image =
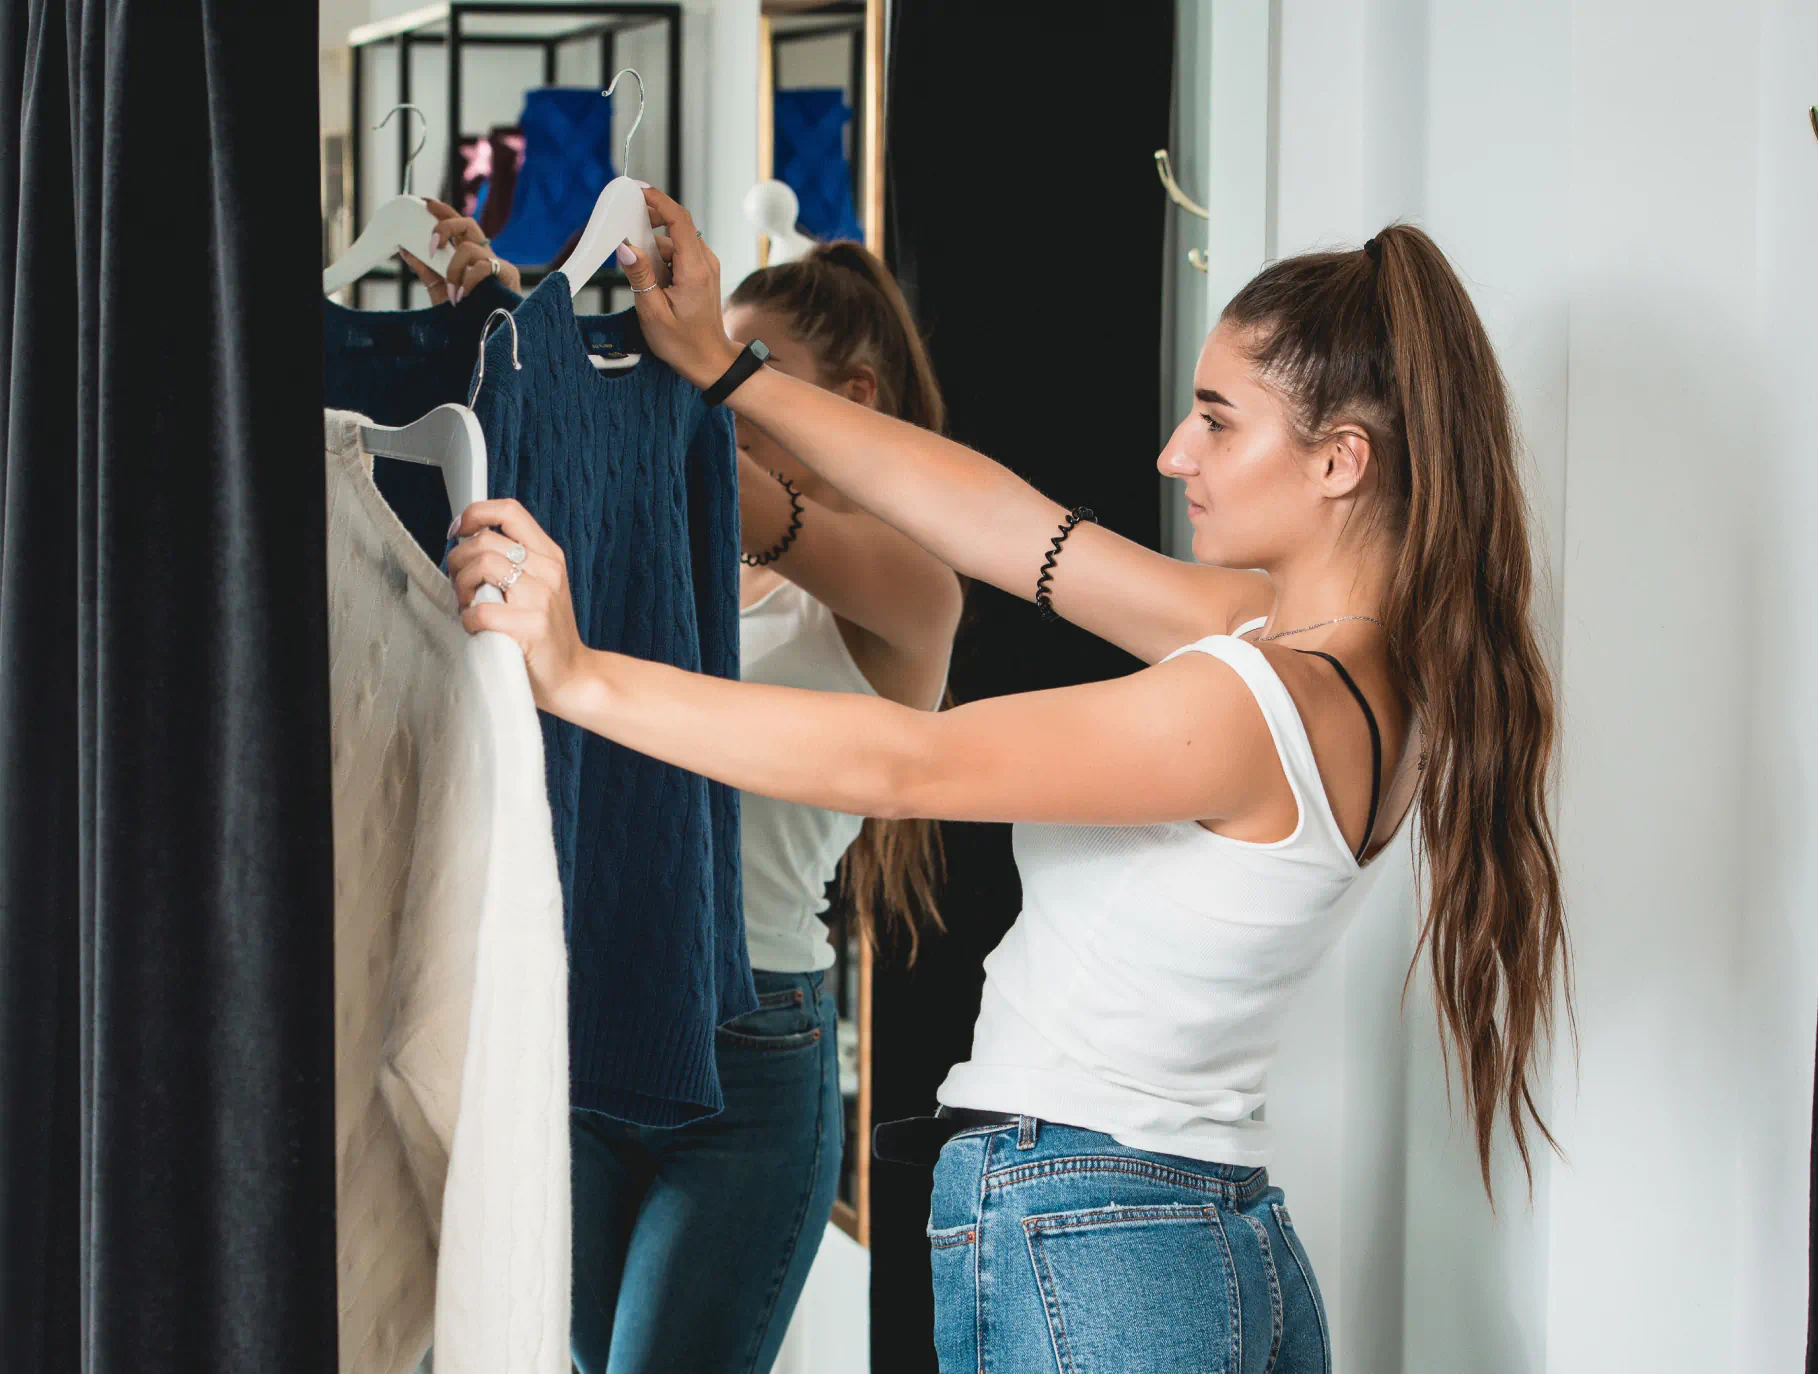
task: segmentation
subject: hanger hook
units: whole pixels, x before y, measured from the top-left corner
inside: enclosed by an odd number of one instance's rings
[[[485,364],[485,344],[496,320],[502,315],[511,328],[512,340],[512,361],[514,370],[521,370],[522,365],[518,356],[519,337],[515,321],[509,309],[500,306],[490,313],[481,331],[479,345],[478,370],[468,402],[470,410],[476,401],[484,378]]]
[[[1209,220],[1209,211],[1186,196],[1176,180],[1172,168],[1170,155],[1167,149],[1158,149],[1153,154],[1159,178],[1171,200],[1184,209],[1200,218]]]
[[[384,128],[399,111],[408,111],[416,114],[423,123],[423,130],[418,142],[407,158],[404,166],[402,180],[402,194],[411,195],[413,163],[427,144],[427,116],[416,104],[400,103],[392,108],[384,118],[372,127],[376,131]]]
[[[629,75],[636,79],[639,90],[639,103],[637,116],[626,136],[621,175],[630,176],[630,156],[632,139],[641,124],[645,110],[645,84],[641,75],[635,68],[624,68],[617,72],[608,87],[601,94],[609,97],[624,76]]]

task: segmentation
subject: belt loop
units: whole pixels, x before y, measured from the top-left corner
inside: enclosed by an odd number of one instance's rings
[[[1039,1132],[1039,1119],[1030,1115],[1018,1115],[1018,1136],[1017,1149],[1022,1150],[1032,1149],[1036,1145]]]

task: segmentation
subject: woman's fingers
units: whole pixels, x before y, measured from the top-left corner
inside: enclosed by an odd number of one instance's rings
[[[462,622],[469,632],[494,631],[503,633],[515,641],[521,650],[529,650],[543,621],[538,612],[502,603],[465,604],[461,614]]]
[[[445,271],[450,288],[450,302],[457,304],[473,286],[477,286],[484,276],[491,275],[492,254],[484,245],[473,243],[461,243]]]
[[[489,241],[475,220],[469,217],[452,214],[439,220],[434,233],[440,242],[455,244],[470,242],[483,246]]]
[[[633,301],[641,320],[673,321],[674,313],[666,290],[650,288],[657,286],[654,261],[627,242],[617,249],[616,259],[626,274],[628,284],[634,293]]]
[[[533,572],[527,563],[513,576],[514,564],[497,552],[485,551],[456,570],[451,563],[451,579],[456,589],[458,604],[464,608],[471,603],[482,585],[491,585],[499,589],[510,603],[519,606],[539,606],[546,602],[552,592],[548,583]]]
[[[527,550],[541,554],[565,568],[565,555],[558,545],[517,500],[508,497],[473,503],[459,515],[450,531],[450,537],[472,535],[490,527],[501,529],[514,541],[524,544]]]
[[[664,193],[654,188],[643,190],[646,202],[652,213],[652,224],[666,227],[675,247],[674,264],[705,265],[706,250],[692,217],[686,209]]]
[[[440,304],[448,298],[449,285],[442,275],[406,251],[399,250],[399,258],[410,268],[429,291],[432,304]]]
[[[565,569],[558,562],[499,532],[488,529],[459,542],[449,551],[446,561],[450,576],[457,576],[475,561],[488,554],[504,559],[507,565],[521,564],[527,574],[552,585],[560,585],[565,576]]]

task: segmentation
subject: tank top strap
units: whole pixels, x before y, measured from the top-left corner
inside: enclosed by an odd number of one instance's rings
[[[1200,652],[1224,661],[1242,678],[1260,707],[1300,812],[1299,835],[1303,841],[1336,829],[1336,825],[1322,825],[1319,818],[1330,813],[1309,736],[1295,701],[1268,658],[1255,644],[1232,635],[1214,635],[1187,645],[1166,656],[1163,663],[1188,652]],[[1340,835],[1339,846],[1350,853]]]

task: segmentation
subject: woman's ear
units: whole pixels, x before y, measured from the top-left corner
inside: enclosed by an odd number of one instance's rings
[[[876,409],[878,389],[876,372],[869,365],[856,364],[846,379],[833,389],[838,394],[868,408]]]
[[[1360,430],[1346,428],[1331,437],[1323,447],[1318,480],[1329,496],[1351,495],[1361,486],[1372,456],[1369,436]]]

